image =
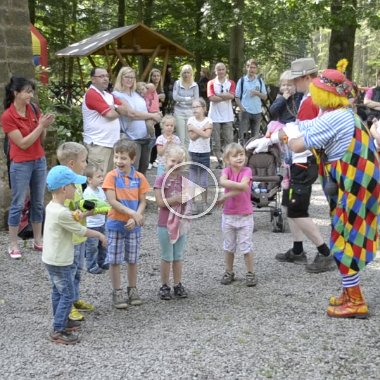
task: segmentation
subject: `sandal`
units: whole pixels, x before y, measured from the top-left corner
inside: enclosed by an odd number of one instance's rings
[[[42,252],[43,250],[43,244],[38,244],[33,241],[33,247],[34,251],[37,251]]]
[[[9,254],[12,259],[20,259],[22,256],[20,250],[18,248],[12,249],[9,248],[8,251]]]

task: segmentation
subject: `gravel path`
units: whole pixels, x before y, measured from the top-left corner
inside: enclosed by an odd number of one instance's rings
[[[54,345],[46,339],[51,323],[50,291],[48,279],[39,255],[27,248],[23,249],[24,257],[19,261],[12,261],[6,253],[7,233],[1,232],[0,239],[3,243],[3,253],[0,258],[0,321],[2,328],[0,344],[0,367],[2,379],[269,379],[332,379],[380,379],[379,335],[380,325],[380,261],[372,263],[362,274],[363,288],[370,306],[371,317],[366,320],[330,320],[325,313],[328,297],[341,291],[337,272],[312,275],[305,272],[302,266],[278,263],[273,259],[276,253],[288,249],[291,244],[290,233],[276,234],[270,231],[269,214],[257,214],[255,218],[255,264],[259,282],[256,288],[245,288],[243,281],[245,271],[242,256],[236,259],[237,281],[230,286],[220,285],[220,279],[224,269],[220,226],[221,210],[214,210],[213,214],[193,222],[188,242],[183,281],[191,296],[184,300],[160,301],[157,296],[159,285],[159,249],[155,234],[157,215],[155,204],[150,204],[146,216],[138,285],[145,304],[139,307],[131,307],[126,311],[112,309],[111,304],[111,289],[108,275],[83,275],[82,298],[95,304],[96,310],[86,315],[83,325],[80,344],[73,346]],[[327,207],[319,185],[314,185],[312,212],[326,239],[329,233]],[[311,261],[315,250],[308,242],[305,247]]]

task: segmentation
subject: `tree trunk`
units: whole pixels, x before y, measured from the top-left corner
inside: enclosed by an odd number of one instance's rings
[[[241,77],[243,69],[244,63],[244,32],[242,24],[238,23],[243,16],[244,6],[244,0],[235,0],[234,3],[233,8],[239,10],[239,12],[236,16],[236,23],[231,29],[230,52],[230,58],[229,60],[230,64],[229,75],[232,80],[237,80]]]
[[[29,14],[30,21],[34,26],[35,22],[35,0],[28,0]]]
[[[357,25],[356,18],[357,0],[332,0],[331,5],[331,12],[332,24],[330,41],[329,46],[329,51],[328,68],[336,69],[336,64],[340,59],[345,58],[350,62],[345,73],[348,78],[351,78],[353,65],[355,41],[355,36]]]
[[[125,0],[119,0],[118,3],[118,18],[117,27],[121,27],[125,26],[125,13],[126,11]]]
[[[197,0],[196,3],[197,8],[195,17],[196,17],[195,23],[196,27],[195,33],[196,41],[203,41],[204,38],[203,33],[201,28],[202,26],[202,22],[203,14],[202,9],[204,5],[205,1],[203,0]],[[197,81],[199,80],[200,76],[202,61],[202,57],[200,53],[199,52],[195,52],[195,70],[196,74],[195,79]]]

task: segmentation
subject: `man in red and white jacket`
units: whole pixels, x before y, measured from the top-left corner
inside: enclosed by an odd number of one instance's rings
[[[212,139],[214,147],[213,148],[214,153],[218,160],[218,164],[217,168],[222,168],[222,146],[221,141],[223,138],[223,147],[233,142],[233,125],[234,117],[232,105],[232,100],[234,99],[236,86],[235,82],[227,78],[226,66],[222,63],[217,63],[215,67],[216,78],[214,80],[210,80],[207,85],[207,95],[210,102],[210,107],[208,115],[213,121]]]
[[[88,161],[97,164],[102,171],[104,175],[114,168],[113,159],[113,146],[120,138],[120,128],[119,115],[129,116],[133,112],[127,104],[123,103],[107,91],[109,84],[109,76],[107,71],[103,68],[96,67],[92,69],[90,74],[92,83],[85,95],[82,107],[84,130],[83,137],[85,145],[88,150]]]

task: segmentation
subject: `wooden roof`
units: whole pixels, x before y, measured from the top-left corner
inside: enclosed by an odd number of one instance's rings
[[[94,56],[98,55],[105,56],[114,55],[116,51],[118,55],[144,55],[151,56],[153,53],[156,56],[192,56],[192,53],[164,36],[143,24],[142,23],[131,25],[100,32],[79,42],[72,44],[66,48],[56,52],[56,55],[62,57],[79,57]]]

